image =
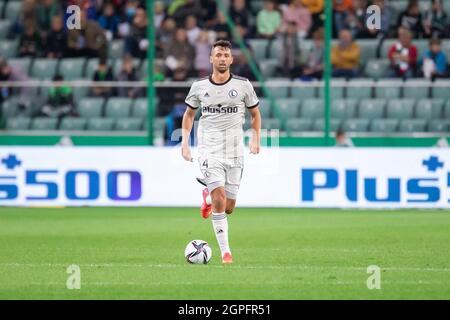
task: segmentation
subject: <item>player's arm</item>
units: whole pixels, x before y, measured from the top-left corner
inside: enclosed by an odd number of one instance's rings
[[[260,146],[261,124],[261,116],[259,108],[259,106],[256,106],[249,109],[248,109],[250,113],[251,117],[251,121],[252,135],[249,146],[250,148],[250,153],[254,154],[258,154],[260,150]]]
[[[182,155],[184,159],[188,161],[192,161],[192,157],[191,155],[189,143],[190,135],[193,125],[195,117],[196,111],[197,110],[188,106],[183,116],[182,123]]]

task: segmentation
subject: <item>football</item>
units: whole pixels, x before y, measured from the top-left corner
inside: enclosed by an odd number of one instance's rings
[[[185,250],[185,257],[187,262],[193,264],[207,264],[211,258],[212,254],[212,250],[206,241],[200,240],[193,240],[188,243]]]

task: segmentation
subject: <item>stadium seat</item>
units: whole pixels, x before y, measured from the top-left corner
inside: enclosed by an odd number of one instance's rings
[[[377,40],[373,39],[358,39],[357,42],[360,48],[360,66],[364,66],[368,61],[376,58]]]
[[[387,118],[398,119],[407,119],[412,118],[415,101],[414,99],[393,99],[388,101],[387,110]]]
[[[87,86],[75,86],[72,88],[73,92],[73,99],[75,104],[78,105],[80,101],[88,96],[91,88]],[[73,79],[76,80],[86,80],[84,79]]]
[[[415,109],[415,118],[424,119],[438,119],[441,117],[444,103],[444,99],[420,99],[417,103]]]
[[[270,93],[272,97],[277,98],[287,98],[288,96],[288,90],[290,85],[290,81],[276,80],[271,80],[273,81],[268,81],[266,82],[266,86]]]
[[[397,131],[399,120],[395,119],[375,119],[371,121],[370,131],[374,132],[385,133],[392,133]]]
[[[0,39],[3,41],[8,35],[11,24],[12,23],[8,20],[0,20]],[[0,5],[0,14],[2,9]]]
[[[83,118],[75,118],[67,117],[62,119],[59,130],[74,131],[80,131],[85,130],[87,122],[87,119]]]
[[[131,118],[132,117],[139,118],[146,118],[147,116],[148,105],[147,98],[136,98],[132,106]],[[155,102],[157,107],[159,102],[159,98],[155,96],[156,101]]]
[[[11,97],[3,102],[1,108],[1,117],[4,118],[11,118],[15,117],[18,113],[19,109],[18,108],[18,98],[16,97]]]
[[[403,81],[401,80],[396,80],[392,79],[388,80],[386,79],[382,79],[377,82],[375,86],[375,98],[382,99],[393,99],[400,98],[401,96],[401,91],[403,83]]]
[[[280,52],[282,52],[282,44],[281,39],[277,39],[272,42],[269,52],[269,58],[274,59],[278,59],[280,55]]]
[[[356,111],[357,100],[355,99],[336,99],[331,101],[331,117],[334,118],[339,119],[352,118],[354,115]]]
[[[299,108],[300,102],[298,99],[292,98],[287,98],[285,99],[277,99],[276,101],[276,105],[282,116],[286,118],[294,118],[298,117],[299,113]]]
[[[37,58],[36,58],[33,63],[31,70],[31,76],[38,79],[43,80],[51,80],[55,74],[55,73],[57,69],[57,65],[58,61],[53,59]]]
[[[108,57],[111,59],[120,59],[123,57],[124,53],[124,40],[114,40],[110,42],[109,43],[109,52]]]
[[[444,111],[444,118],[450,120],[450,100],[447,100],[445,104]]]
[[[450,132],[450,120],[430,120],[428,124],[428,131],[433,132]]]
[[[106,118],[89,118],[88,123],[87,130],[92,131],[111,131],[113,128],[115,121],[114,119]]]
[[[389,69],[390,61],[387,59],[377,59],[373,60],[369,60],[365,66],[364,72],[366,76],[371,78],[374,79],[378,79],[383,77],[387,75],[388,67]]]
[[[389,50],[393,44],[397,42],[397,39],[393,38],[389,39],[385,39],[383,42],[381,49],[381,58],[384,59],[388,59],[388,56]],[[413,42],[415,41],[414,39]]]
[[[366,119],[351,118],[353,119],[348,119],[343,122],[342,127],[344,131],[349,132],[367,132],[369,127],[370,120]]]
[[[122,59],[116,59],[113,64],[113,72],[114,76],[116,76],[121,72],[122,64]],[[133,64],[136,69],[137,71],[138,69],[140,64],[140,60],[138,59],[133,59]]]
[[[353,79],[348,82],[348,85],[346,89],[346,95],[348,98],[361,99],[365,99],[372,98],[372,91],[375,84],[376,83],[372,80],[367,80]]]
[[[8,63],[14,68],[16,68],[20,69],[23,73],[28,74],[29,74],[29,72],[31,64],[31,58],[27,58],[14,58],[8,59]]]
[[[424,56],[425,52],[429,49],[429,40],[427,39],[416,39],[412,41],[417,48],[419,58]]]
[[[272,77],[275,75],[275,72],[278,65],[278,60],[276,59],[264,59],[266,60],[262,60],[259,65],[260,71],[262,75],[265,79]]]
[[[81,117],[88,118],[100,117],[102,114],[102,110],[104,102],[104,98],[85,98],[80,101],[80,102],[77,109]]]
[[[289,131],[298,132],[310,131],[312,127],[312,123],[313,123],[311,119],[288,119],[286,124]]]
[[[13,118],[7,119],[6,125],[6,129],[8,130],[12,130],[16,131],[21,130],[28,130],[30,126],[31,122],[31,119],[29,118],[23,117],[19,117],[17,118]]]
[[[266,98],[260,98],[259,101],[259,107],[262,119],[263,118],[270,118],[272,115],[272,108],[270,103],[270,99]]]
[[[17,53],[18,44],[18,40],[17,39],[13,40],[8,40],[2,39],[0,42],[0,56],[4,58],[11,58],[16,57]]]
[[[111,98],[107,101],[106,105],[105,116],[111,118],[127,118],[130,114],[132,102],[133,102],[132,99],[126,98]]]
[[[399,131],[402,132],[409,133],[420,132],[424,132],[426,131],[426,127],[427,121],[424,119],[405,119],[400,121]]]
[[[138,131],[141,129],[143,121],[142,119],[134,118],[120,118],[122,119],[117,119],[114,130],[119,131]]]
[[[93,77],[98,67],[99,61],[99,59],[95,58],[93,59],[89,59],[86,64],[84,75],[84,78],[91,80]],[[110,59],[108,59],[107,62],[109,66],[113,67],[114,64],[114,60]]]
[[[302,104],[300,114],[302,118],[306,118],[313,119],[320,118],[324,116],[324,104],[323,99],[306,99]]]
[[[269,119],[265,119],[262,123],[262,128],[265,129],[269,130],[274,129],[279,129],[281,132],[281,123],[279,119],[271,118]]]
[[[34,118],[31,125],[31,130],[45,130],[49,131],[50,130],[54,130],[57,128],[58,120],[59,119],[53,118]]]
[[[167,119],[164,117],[157,117],[154,119],[153,126],[154,131],[164,131],[166,126]],[[148,129],[147,125],[146,127],[145,125],[145,129]],[[147,122],[147,120],[145,124],[149,123]]]
[[[310,98],[315,98],[317,97],[316,92],[316,86],[308,82],[294,82],[292,87],[291,88],[291,97],[294,98],[300,99],[302,100]]]
[[[430,85],[431,85],[430,81],[425,80],[421,80],[413,79],[405,82],[404,86],[403,93],[404,98],[412,98],[416,99],[427,98],[429,97]]]
[[[322,118],[318,119],[316,119],[313,124],[313,131],[323,131],[325,127],[325,120]],[[330,119],[330,131],[334,132],[338,130],[340,126],[341,122],[341,120],[339,119]]]
[[[386,101],[385,99],[365,99],[360,101],[358,113],[359,118],[374,119],[379,118],[383,118],[385,109]]]
[[[251,39],[248,41],[252,51],[253,57],[254,57],[257,63],[258,63],[262,60],[266,59],[266,52],[268,41],[269,40],[263,39]]]
[[[432,98],[441,98],[445,100],[450,100],[450,80],[437,80],[433,83],[432,88]]]
[[[338,80],[332,80],[331,84],[330,93],[332,99],[340,99],[344,98],[344,91],[347,83],[346,81]],[[324,85],[322,81],[322,86],[318,86],[318,97],[323,98],[324,96]]]
[[[62,75],[64,78],[64,80],[73,80],[78,79],[83,77],[86,60],[87,59],[81,58],[66,58],[60,60],[59,68],[58,69],[58,73]]]

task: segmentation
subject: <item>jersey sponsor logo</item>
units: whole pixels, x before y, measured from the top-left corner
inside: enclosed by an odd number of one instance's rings
[[[202,108],[202,112],[207,113],[217,114],[220,113],[237,113],[238,111],[238,107],[236,106],[223,106],[220,104],[216,105],[212,105],[204,106]]]
[[[230,98],[236,98],[238,96],[238,92],[234,89],[231,89],[228,94]]]

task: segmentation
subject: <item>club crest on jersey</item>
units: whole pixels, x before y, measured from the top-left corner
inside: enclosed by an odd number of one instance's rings
[[[229,94],[229,97],[232,98],[236,98],[238,94],[236,90],[235,89],[231,89],[228,94]]]

